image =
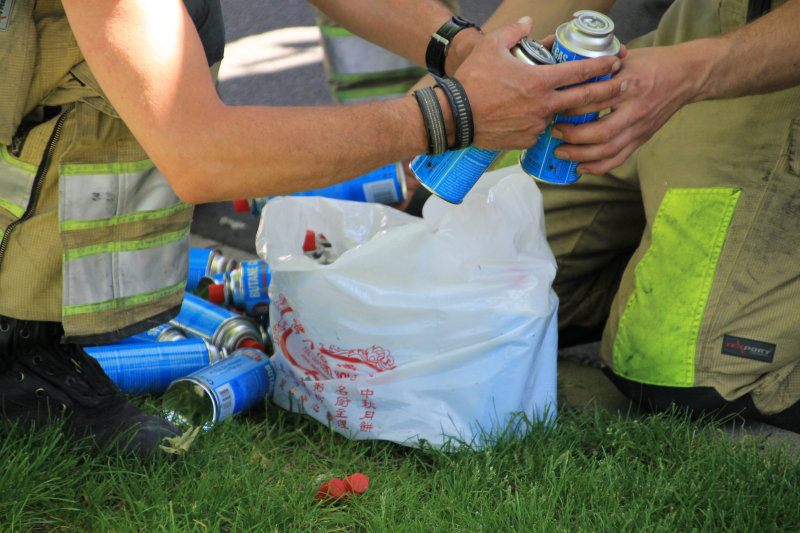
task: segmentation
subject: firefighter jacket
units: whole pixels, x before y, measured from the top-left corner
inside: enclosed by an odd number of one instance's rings
[[[189,235],[193,206],[181,201],[115,111],[84,60],[59,0],[0,0],[0,251],[0,314],[22,319],[62,321],[68,341],[83,343],[109,342],[147,329],[175,317],[180,309],[188,270]],[[218,67],[224,47],[224,29],[218,0],[186,1],[186,6],[201,36],[209,64]]]

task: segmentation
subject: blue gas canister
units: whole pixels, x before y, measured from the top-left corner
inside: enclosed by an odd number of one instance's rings
[[[618,54],[620,49],[620,43],[613,34],[614,24],[606,15],[592,11],[585,10],[576,12],[572,21],[561,25],[557,30],[551,54],[559,63]],[[551,136],[551,125],[538,138],[536,145],[524,151],[520,157],[520,164],[523,170],[536,179],[553,184],[568,184],[577,181],[581,176],[575,171],[579,163],[557,159],[553,151],[564,142]],[[566,122],[572,124],[584,124],[597,120],[599,113],[590,113],[583,115],[568,117],[556,115],[553,122]],[[611,74],[587,80],[583,83],[590,83],[610,78]]]
[[[453,204],[460,204],[477,181],[492,164],[500,152],[482,149],[472,146],[463,150],[451,151],[436,156],[420,155],[411,162],[411,169],[422,185],[432,193]],[[510,51],[514,56],[530,65],[552,65],[556,62],[548,50],[539,43],[528,39],[523,39]]]
[[[218,364],[201,369],[185,377],[177,379],[168,387],[163,400],[163,406],[169,420],[179,424],[208,428],[231,416],[246,410],[272,396],[275,387],[276,375],[268,357],[260,351],[251,349],[243,349],[235,352]]]
[[[381,168],[353,180],[325,188],[311,191],[295,193],[289,196],[318,196],[333,199],[388,204],[399,202],[405,200],[407,196],[407,190],[404,171],[401,163],[397,162]],[[236,212],[251,212],[255,218],[259,217],[269,198],[256,198],[254,199],[233,201]]]
[[[268,290],[271,277],[271,272],[268,264],[263,261],[248,261],[241,263],[239,268],[230,272],[223,283],[208,286],[209,299],[212,303],[221,304],[243,312],[247,315],[252,317],[269,314],[269,300]]]
[[[192,293],[196,293],[200,281],[204,276],[217,275],[232,270],[238,266],[238,262],[223,255],[219,249],[209,249],[191,248],[189,258],[189,268],[187,280],[186,290]]]
[[[84,347],[85,352],[95,358],[108,376],[123,392],[140,394],[153,393],[163,393],[174,380],[216,363],[221,359],[219,351],[212,345],[203,339],[187,339],[173,342],[114,344]]]
[[[240,348],[252,348],[263,349],[263,337],[260,331],[258,323],[249,317],[243,316],[209,302],[197,296],[186,293],[179,315],[169,322],[184,331],[191,337],[205,339],[218,348],[223,355],[227,355]]]

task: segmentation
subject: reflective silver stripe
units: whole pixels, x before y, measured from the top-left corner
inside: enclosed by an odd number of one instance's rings
[[[111,174],[68,175],[69,167],[65,167],[60,179],[60,198],[59,221],[95,220],[108,219],[137,212],[163,209],[181,202],[161,172],[154,167],[138,172]]]
[[[184,238],[172,243],[134,251],[104,253],[63,262],[63,284],[64,296],[63,301],[65,306],[87,305],[151,292],[183,282],[187,279],[188,271],[189,239],[188,233]]]
[[[10,211],[18,218],[23,215],[28,206],[32,191],[35,177],[36,167],[13,159],[9,156],[6,145],[0,145],[0,206]]]
[[[345,74],[367,74],[403,70],[416,67],[415,64],[378,46],[356,36],[336,37],[322,34],[322,38],[327,58],[331,69],[337,72]]]

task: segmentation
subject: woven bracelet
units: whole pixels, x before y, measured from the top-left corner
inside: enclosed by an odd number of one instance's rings
[[[433,88],[427,87],[416,91],[413,93],[419,105],[422,114],[426,129],[428,144],[428,150],[427,155],[438,155],[447,151],[447,137],[443,114],[437,97]]]
[[[444,92],[448,99],[452,111],[455,133],[455,143],[452,149],[457,150],[465,149],[472,145],[474,138],[474,126],[473,117],[470,104],[465,91],[461,83],[456,78],[443,79],[435,77],[437,84]]]

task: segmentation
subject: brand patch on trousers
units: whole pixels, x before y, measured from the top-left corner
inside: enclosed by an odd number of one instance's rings
[[[9,26],[11,15],[13,8],[14,0],[0,0],[0,31],[7,31]]]
[[[728,335],[724,335],[722,350],[723,354],[755,360],[768,363],[772,363],[775,352],[776,345],[769,343]]]

